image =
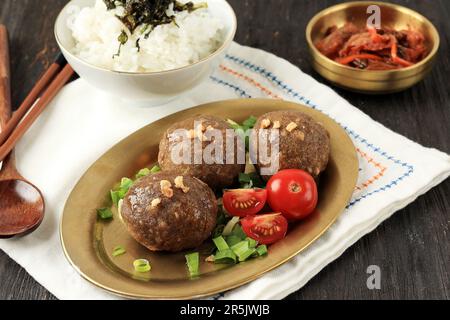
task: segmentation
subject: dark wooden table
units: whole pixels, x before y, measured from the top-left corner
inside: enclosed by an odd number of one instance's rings
[[[290,299],[450,299],[450,181],[446,181],[391,218],[358,242],[299,291],[290,295]],[[446,0],[405,0],[396,1],[420,12],[429,17],[439,30],[442,41],[438,64],[431,76],[413,89],[399,94],[371,97],[338,90],[348,100],[376,120],[403,135],[426,146],[437,148],[450,154],[450,2]],[[304,33],[307,22],[317,11],[342,1],[310,0],[229,0],[238,15],[239,27],[236,39],[239,43],[267,50],[290,61],[320,81],[325,81],[314,73],[308,61]],[[0,22],[7,25],[10,33],[11,43],[12,96],[14,105],[18,105],[29,91],[42,71],[47,67],[57,52],[57,47],[53,37],[53,24],[57,13],[68,0],[0,0]],[[0,250],[0,299],[55,299],[50,293],[36,282],[19,266]],[[371,264],[379,265],[382,273],[382,290],[368,291],[366,284],[367,277],[366,269]]]

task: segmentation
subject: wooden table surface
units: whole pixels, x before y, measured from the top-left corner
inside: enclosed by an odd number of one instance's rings
[[[450,180],[448,180],[395,215],[355,244],[299,291],[290,295],[290,299],[450,299]],[[450,154],[450,0],[405,0],[393,2],[405,5],[426,15],[439,29],[442,42],[438,63],[431,76],[413,89],[397,94],[373,97],[341,91],[337,91],[360,109],[389,128],[425,146],[434,147]],[[312,69],[309,63],[304,34],[305,27],[310,18],[320,10],[341,1],[310,0],[229,0],[238,15],[239,25],[236,39],[239,43],[263,49],[288,60],[320,81],[324,81]],[[19,104],[32,87],[38,77],[56,55],[57,48],[53,35],[53,24],[58,12],[68,0],[0,0],[0,23],[6,24],[10,32],[11,44],[12,98],[15,106]],[[50,293],[36,282],[19,266],[0,250],[0,299],[55,299]],[[369,265],[379,265],[382,273],[381,290],[368,290],[366,284],[367,277],[366,270]]]

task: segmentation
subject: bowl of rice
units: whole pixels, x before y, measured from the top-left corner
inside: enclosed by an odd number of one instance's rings
[[[160,105],[182,95],[208,78],[219,65],[232,42],[236,32],[237,24],[235,13],[229,4],[223,0],[72,0],[63,9],[56,20],[55,35],[58,44],[67,61],[81,77],[95,87],[123,100],[146,106]]]

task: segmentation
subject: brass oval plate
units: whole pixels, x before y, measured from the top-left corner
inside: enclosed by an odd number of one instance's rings
[[[63,247],[68,260],[81,275],[92,283],[108,291],[125,297],[151,299],[190,299],[209,296],[238,287],[257,278],[287,261],[303,250],[323,234],[344,210],[350,199],[356,184],[358,173],[358,161],[353,143],[342,128],[334,121],[322,113],[294,103],[276,100],[243,99],[217,102],[200,106],[176,113],[147,126],[126,138],[107,152],[88,169],[73,190],[66,203],[61,222],[60,233]],[[259,116],[269,111],[297,109],[311,116],[324,125],[331,134],[331,156],[329,166],[321,179],[317,212],[306,220],[292,227],[286,238],[270,247],[268,256],[256,259],[234,266],[226,267],[205,262],[206,252],[201,259],[201,276],[191,280],[186,270],[184,254],[153,253],[138,244],[127,232],[117,213],[114,211],[114,219],[109,222],[97,221],[96,210],[108,204],[108,192],[123,176],[131,176],[141,168],[156,162],[159,142],[165,130],[173,123],[197,114],[211,114],[241,122],[252,115]],[[138,258],[147,258],[151,263],[152,269],[149,273],[141,274],[135,273],[132,262]],[[111,254],[117,244],[126,247],[127,253],[114,259]]]

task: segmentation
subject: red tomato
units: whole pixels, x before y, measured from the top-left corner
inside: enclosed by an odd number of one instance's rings
[[[317,205],[318,197],[317,186],[312,176],[303,170],[293,169],[281,171],[274,175],[269,181],[267,185],[267,198],[268,203],[272,209],[277,212],[281,212],[288,220],[300,220],[305,218],[311,214],[315,209]]]
[[[247,236],[255,240],[260,244],[271,244],[283,239],[286,235],[288,224],[287,220],[279,213],[274,213],[270,214],[266,214],[253,216],[248,216],[244,218],[240,221],[243,230]]]
[[[264,206],[266,202],[267,197],[267,193],[265,189],[236,189],[234,190],[225,190],[223,197],[223,203],[226,211],[234,216],[244,217],[248,215],[253,215],[261,211]]]

